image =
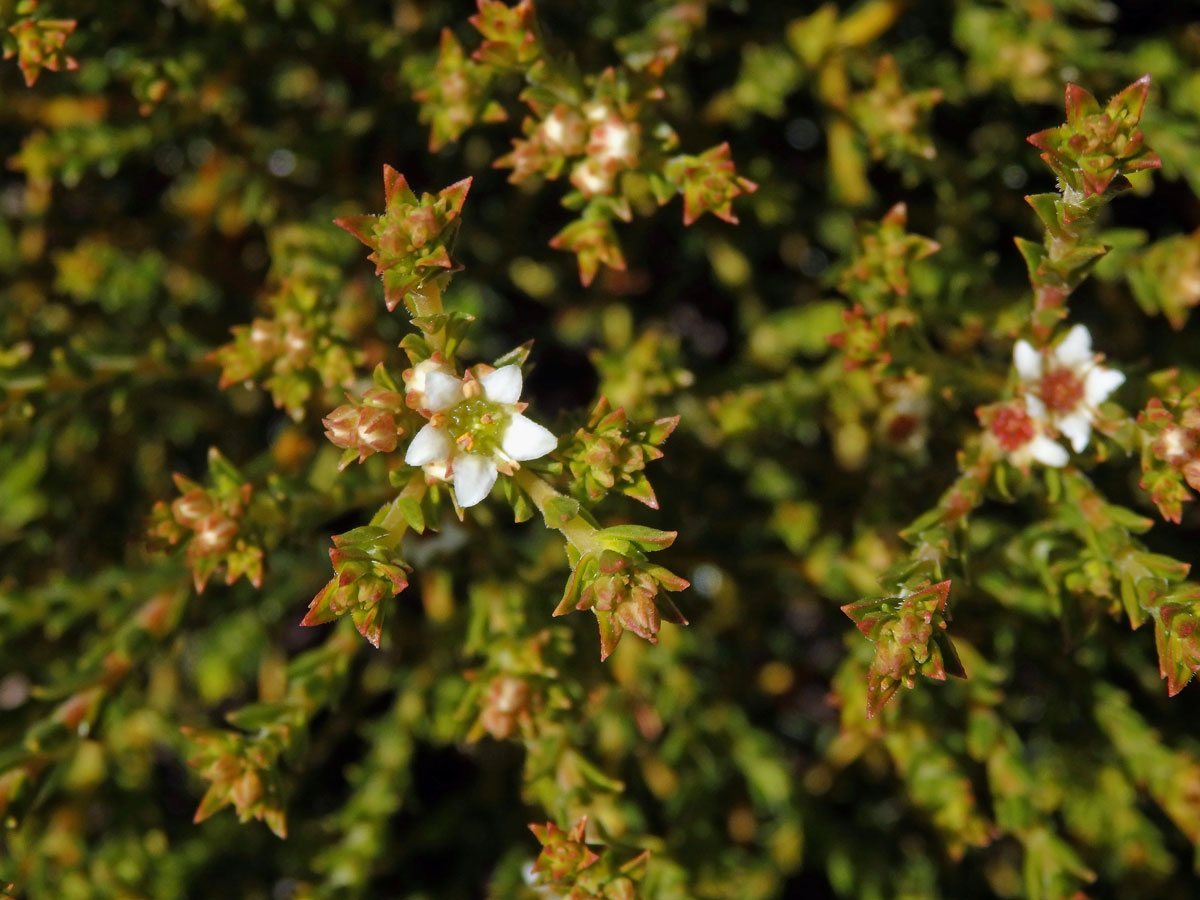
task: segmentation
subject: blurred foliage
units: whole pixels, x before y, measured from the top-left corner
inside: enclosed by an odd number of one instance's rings
[[[1200,734],[1191,677],[1200,667],[1200,585],[1188,578],[1200,522],[1200,369],[1194,348],[1200,281],[1200,19],[1190,4],[1054,0],[886,0],[794,5],[721,0],[450,4],[399,0],[0,0],[0,662],[0,896],[38,900],[145,897],[704,900],[810,897],[1184,900],[1195,896],[1200,844]],[[508,430],[524,408],[558,440],[555,452],[518,459]],[[459,504],[472,449],[497,478],[490,500]],[[439,457],[408,465],[417,436],[432,426],[455,440]],[[434,403],[439,383],[460,405]]]

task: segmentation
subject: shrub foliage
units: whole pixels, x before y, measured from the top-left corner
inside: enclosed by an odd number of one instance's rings
[[[1190,679],[1200,668],[1200,583],[1189,578],[1200,520],[1200,376],[1192,311],[1200,302],[1200,27],[1183,4],[1114,5],[1100,0],[865,0],[803,8],[729,0],[425,3],[408,0],[0,0],[4,63],[0,80],[0,672],[0,895],[37,900],[171,897],[635,900],[1194,897],[1200,838],[1200,737]]]

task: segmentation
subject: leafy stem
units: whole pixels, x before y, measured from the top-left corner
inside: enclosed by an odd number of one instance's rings
[[[580,553],[599,552],[604,548],[599,538],[599,530],[586,520],[578,503],[557,491],[543,478],[525,467],[516,472],[516,480],[542,514],[548,526],[560,531]]]

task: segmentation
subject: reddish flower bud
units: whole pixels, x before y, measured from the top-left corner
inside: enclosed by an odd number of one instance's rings
[[[639,594],[617,606],[616,614],[622,626],[642,638],[653,643],[657,643],[657,634],[661,626],[661,618],[652,597]]]
[[[203,554],[219,553],[231,548],[234,536],[238,533],[238,522],[219,512],[215,512],[195,526],[196,534],[193,540],[193,547],[198,553]]]
[[[1189,486],[1200,492],[1200,459],[1194,459],[1182,466],[1182,473]]]
[[[215,508],[212,498],[201,488],[197,487],[178,498],[171,505],[172,514],[178,523],[195,529],[199,522],[213,515]]]
[[[324,434],[335,446],[346,449],[357,448],[358,409],[354,405],[345,404],[334,409],[322,422],[327,430]]]
[[[1168,425],[1161,431],[1151,447],[1152,451],[1156,457],[1174,468],[1178,469],[1195,456],[1197,451],[1197,434],[1191,430],[1174,425]]]
[[[480,716],[480,725],[497,740],[506,739],[514,733],[521,718],[527,715],[529,692],[527,684],[521,679],[506,675],[494,678],[490,684],[484,703],[484,709]]]

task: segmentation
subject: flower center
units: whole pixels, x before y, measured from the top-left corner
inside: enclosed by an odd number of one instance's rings
[[[999,410],[991,420],[991,431],[1006,452],[1014,452],[1032,440],[1035,432],[1033,421],[1026,411],[1018,407],[1008,406]]]
[[[1061,368],[1046,372],[1042,377],[1039,388],[1039,396],[1049,411],[1064,415],[1073,412],[1083,399],[1085,391],[1083,382],[1071,369]]]
[[[508,410],[501,404],[479,397],[473,397],[459,403],[446,412],[447,430],[461,449],[468,452],[490,455],[500,446],[504,429],[507,425],[510,417]]]

